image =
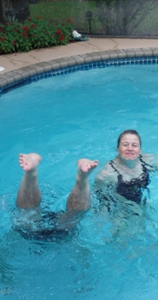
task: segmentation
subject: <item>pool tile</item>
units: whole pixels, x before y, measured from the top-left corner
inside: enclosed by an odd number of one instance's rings
[[[35,65],[24,67],[23,66],[23,70],[29,74],[28,78],[29,76],[33,76],[37,74],[38,74],[37,69],[39,69],[37,66],[37,64],[33,64]],[[42,70],[40,66],[40,70],[42,71],[43,69],[42,67]]]
[[[101,55],[102,60],[107,60],[111,57],[110,56],[107,52],[108,51],[102,51],[98,53]]]
[[[52,70],[55,70],[60,68],[60,63],[59,62],[55,60],[50,60],[52,61],[49,61],[50,66],[51,65]]]
[[[17,82],[24,79],[23,78],[21,75],[22,74],[20,74],[15,70],[8,72],[7,74],[13,77],[15,82]]]
[[[28,72],[26,70],[22,69],[18,69],[17,68],[16,73],[21,75],[22,79],[24,79],[24,80],[30,76]]]
[[[70,57],[72,58],[76,61],[76,65],[84,64],[85,60],[84,62],[84,58],[79,55],[75,55]]]
[[[126,49],[126,51],[125,49],[126,55],[129,59],[131,57],[135,57],[136,55],[135,51],[132,49]]]
[[[93,61],[93,57],[91,53],[89,53],[85,54],[79,55],[84,59],[85,63],[92,62]]]
[[[120,58],[125,58],[126,56],[126,52],[127,51],[123,50],[116,49],[115,51],[117,54],[119,59]]]
[[[59,59],[55,59],[57,60],[55,61],[59,63],[61,68],[66,67],[68,67],[68,61],[66,59],[62,58],[57,58]]]
[[[153,56],[157,56],[158,54],[158,48],[149,48],[152,50],[152,54]]]
[[[93,58],[93,61],[96,62],[101,60],[101,56],[99,52],[94,52],[90,54]]]
[[[113,50],[108,50],[110,51],[105,51],[109,54],[109,58],[114,59],[114,58],[118,58],[118,54]]]
[[[142,48],[143,54],[146,58],[147,57],[152,56],[152,50],[149,48],[150,49]]]
[[[6,82],[6,85],[12,85],[15,81],[14,77],[12,76],[7,75],[9,74],[5,74],[4,78]]]
[[[75,72],[79,70],[88,70],[94,68],[105,68],[111,66],[121,66],[131,64],[145,64],[158,63],[158,48],[143,48],[115,50],[102,51],[89,53],[80,55],[76,55],[57,59],[45,62],[41,62],[6,73],[0,75],[0,95],[5,92],[16,86],[36,81],[42,78],[47,78],[47,77],[63,75]]]
[[[40,67],[43,68],[44,72],[48,72],[52,70],[52,68],[50,64],[46,62],[42,62],[38,63],[38,66],[42,66]]]
[[[44,67],[39,63],[38,63],[34,65],[35,70],[37,74],[41,74],[45,72]],[[33,72],[33,70],[30,70],[30,72]]]
[[[72,57],[67,57],[63,59],[66,60],[68,64],[69,67],[71,67],[77,64],[76,63],[76,62],[74,58]]]
[[[0,83],[1,92],[2,92],[4,87],[7,86],[7,82],[5,78],[1,78],[3,79],[0,78]]]
[[[136,48],[138,49],[134,49],[135,55],[137,57],[143,57],[144,52],[143,51],[141,48]]]

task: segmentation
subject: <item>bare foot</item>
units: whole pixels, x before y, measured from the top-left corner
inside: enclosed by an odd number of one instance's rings
[[[94,169],[95,168],[96,168],[98,164],[98,160],[91,161],[91,160],[83,158],[78,161],[78,170],[77,179],[79,180],[86,179]]]
[[[38,165],[42,158],[39,154],[35,153],[31,153],[29,154],[20,154],[19,157],[19,163],[22,169],[27,172],[35,169]]]

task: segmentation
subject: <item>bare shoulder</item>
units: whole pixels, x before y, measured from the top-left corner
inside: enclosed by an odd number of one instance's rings
[[[148,164],[156,170],[158,170],[158,154],[142,154],[142,158],[144,162]]]
[[[100,171],[97,175],[95,181],[95,183],[96,185],[101,187],[102,186],[108,186],[109,184],[113,186],[115,186],[117,182],[117,174],[114,170],[109,163],[110,162],[107,162],[104,167],[104,168],[100,170]]]

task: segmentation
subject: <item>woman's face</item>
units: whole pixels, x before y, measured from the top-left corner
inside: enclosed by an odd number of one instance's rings
[[[140,155],[141,151],[139,139],[137,136],[138,135],[130,134],[126,134],[121,138],[120,143],[118,149],[117,147],[118,153],[119,153],[121,157],[127,160],[132,160],[136,159]]]

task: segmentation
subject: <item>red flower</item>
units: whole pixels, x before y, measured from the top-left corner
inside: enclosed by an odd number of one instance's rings
[[[27,37],[27,33],[25,32],[23,32],[23,36],[26,37]]]
[[[50,20],[50,24],[51,23],[54,21]]]
[[[1,41],[5,41],[5,38],[3,37],[2,36]]]
[[[36,28],[38,28],[38,25],[34,24],[31,24],[31,27]]]
[[[62,31],[59,29],[55,32],[60,35],[62,34]]]
[[[12,41],[13,46],[17,45],[16,44],[16,41],[14,41],[16,40]]]
[[[32,18],[28,17],[28,21],[32,21]]]
[[[72,21],[70,17],[69,19],[68,17],[67,22],[74,24],[73,19]]]
[[[64,35],[62,35],[59,37],[59,41],[62,41],[64,39]]]
[[[30,28],[26,26],[25,25],[22,29],[26,31],[29,31],[30,29]]]

